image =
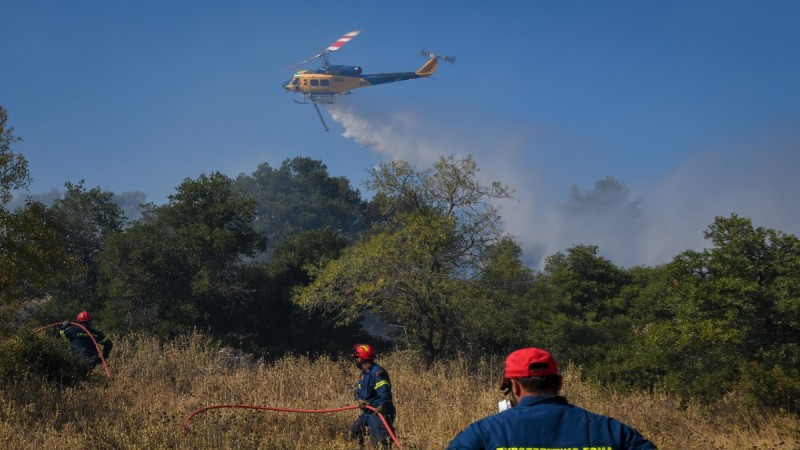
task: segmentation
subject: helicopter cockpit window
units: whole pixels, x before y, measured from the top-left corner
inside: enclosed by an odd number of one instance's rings
[[[330,80],[328,79],[323,79],[321,80],[320,81],[320,85],[323,86],[330,86]]]
[[[311,82],[311,86],[318,86],[319,84],[319,80],[315,79],[312,79]]]
[[[291,84],[294,86],[300,85],[299,84],[299,78],[295,78],[293,79]]]

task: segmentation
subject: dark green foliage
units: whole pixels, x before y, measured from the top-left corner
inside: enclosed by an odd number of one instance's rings
[[[55,201],[51,208],[59,219],[59,230],[64,239],[67,252],[76,255],[84,265],[92,265],[95,261],[97,254],[102,250],[104,242],[107,236],[122,231],[126,221],[122,210],[113,200],[114,194],[109,191],[103,191],[98,187],[87,190],[82,179],[78,184],[65,183],[66,190],[63,197]]]
[[[264,240],[251,226],[255,206],[253,201],[232,188],[230,179],[218,172],[209,176],[203,175],[196,180],[187,179],[178,188],[167,205],[146,209],[143,219],[133,224],[126,232],[111,237],[99,258],[103,292],[109,299],[104,312],[104,319],[113,327],[123,330],[144,329],[164,335],[172,335],[194,327],[225,335],[240,327],[235,324],[247,310],[246,305],[253,300],[261,282],[247,259],[264,249]]]
[[[58,219],[47,207],[37,202],[29,202],[24,206],[8,213],[0,210],[0,320],[11,325],[0,329],[0,336],[13,329],[15,322],[19,317],[23,308],[38,300],[46,299],[58,280],[72,276],[75,266],[74,258],[65,253],[63,240],[58,232]]]
[[[534,272],[521,261],[522,251],[518,243],[511,239],[506,238],[487,248],[480,272],[464,296],[462,319],[456,346],[453,350],[463,353],[479,355],[494,354],[505,354],[517,348],[529,346],[531,335],[535,333],[543,317],[542,304],[536,301],[528,301],[534,297],[533,290]]]
[[[686,398],[714,399],[727,392],[737,392],[755,404],[800,409],[800,362],[798,348],[800,341],[800,297],[798,290],[800,279],[800,242],[796,237],[752,225],[750,221],[733,215],[727,218],[718,217],[705,234],[714,246],[702,252],[686,251],[665,266],[649,292],[656,293],[661,303],[650,315],[656,320],[637,331],[637,338],[627,347],[629,357],[624,366],[629,372],[625,378],[641,383],[656,379],[655,383]]]
[[[351,240],[361,231],[370,227],[371,220],[367,203],[361,200],[359,191],[352,188],[349,181],[343,177],[330,177],[324,164],[320,161],[305,157],[297,157],[283,162],[279,168],[273,168],[267,163],[260,164],[257,170],[250,175],[241,174],[235,179],[234,188],[242,191],[255,200],[256,204],[253,227],[267,239],[270,250],[281,241],[304,231],[328,228],[336,231]]]
[[[299,353],[321,353],[336,354],[351,347],[356,342],[370,339],[361,332],[358,324],[339,325],[317,312],[309,312],[293,304],[291,300],[292,290],[308,284],[310,279],[307,269],[308,265],[317,263],[322,260],[336,258],[347,242],[343,236],[331,229],[323,229],[304,232],[280,242],[275,249],[272,260],[267,267],[269,282],[265,295],[260,298],[261,313],[256,315],[260,322],[258,341],[262,346],[277,354],[288,351]]]
[[[54,300],[46,303],[36,316],[42,322],[74,318],[75,312],[86,309],[97,313],[105,303],[105,298],[98,291],[99,264],[97,256],[104,249],[107,238],[123,231],[126,221],[123,212],[113,201],[113,193],[96,188],[86,190],[82,181],[77,184],[65,183],[66,191],[63,198],[56,200],[49,209],[56,219],[55,226],[64,246],[64,251],[74,263],[68,276],[51,277],[49,293]]]
[[[87,377],[87,367],[78,359],[72,355],[66,342],[47,335],[48,330],[43,334],[26,331],[19,331],[7,339],[0,341],[0,388],[8,388],[16,382],[26,379],[42,379],[62,385],[71,385]]]
[[[626,272],[599,255],[597,246],[578,245],[547,258],[544,270],[536,280],[544,297],[538,301],[544,301],[551,308],[538,328],[538,337],[549,341],[550,348],[564,360],[571,360],[588,367],[603,361],[610,343],[623,339],[629,332],[630,327],[624,315],[626,307],[618,298],[625,286],[630,283],[630,277]]]

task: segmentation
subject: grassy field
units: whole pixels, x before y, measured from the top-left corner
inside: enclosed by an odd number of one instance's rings
[[[184,421],[196,409],[217,404],[240,404],[303,409],[325,409],[354,405],[351,391],[358,371],[350,362],[289,356],[270,364],[227,363],[207,338],[195,334],[161,345],[153,338],[137,336],[117,340],[109,365],[114,379],[108,381],[99,367],[91,380],[77,387],[65,388],[22,382],[0,394],[0,449],[61,449],[65,448],[122,449],[357,449],[341,438],[358,412],[350,411],[325,414],[304,414],[234,409],[213,410],[196,416],[190,423],[185,437],[182,432]],[[712,407],[686,406],[671,398],[658,395],[621,395],[580,382],[575,368],[565,368],[565,395],[573,403],[595,412],[611,415],[639,429],[662,449],[800,449],[800,428],[796,417],[758,414],[745,410],[733,398]],[[407,449],[443,449],[456,433],[472,421],[495,412],[499,398],[496,385],[500,372],[498,365],[485,363],[469,368],[462,359],[440,364],[425,371],[413,353],[400,352],[379,357],[378,362],[388,369],[392,379],[398,417],[395,426],[400,444]]]

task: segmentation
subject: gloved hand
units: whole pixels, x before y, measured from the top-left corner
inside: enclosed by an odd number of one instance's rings
[[[67,328],[71,325],[71,321],[70,320],[66,320],[61,324],[60,329],[65,329]]]
[[[377,413],[382,413],[383,411],[383,405],[381,404],[376,407],[374,412]]]
[[[366,410],[367,408],[366,409],[367,402],[364,400],[358,400],[357,404],[360,409],[362,410]]]

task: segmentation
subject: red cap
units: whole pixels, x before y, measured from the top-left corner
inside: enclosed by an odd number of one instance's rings
[[[550,353],[544,350],[536,348],[525,348],[514,351],[507,357],[505,365],[505,378],[522,378],[543,376],[558,375],[558,367],[555,360]]]

